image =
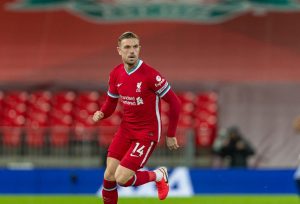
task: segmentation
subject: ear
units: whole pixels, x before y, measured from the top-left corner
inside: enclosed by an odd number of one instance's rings
[[[118,54],[121,55],[121,48],[119,47],[117,47]]]

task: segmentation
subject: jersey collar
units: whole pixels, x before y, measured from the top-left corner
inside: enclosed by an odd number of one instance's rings
[[[128,72],[127,71],[125,68],[124,66],[124,68],[127,74],[130,75],[134,73],[135,71],[139,69],[143,62],[143,61],[139,59],[137,64],[133,69]]]

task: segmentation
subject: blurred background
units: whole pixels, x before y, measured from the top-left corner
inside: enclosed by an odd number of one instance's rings
[[[300,26],[300,2],[295,0],[142,0],[1,0],[0,5],[0,169],[0,194],[36,193],[95,194],[101,186],[106,150],[122,117],[122,107],[118,106],[114,115],[98,124],[94,124],[91,119],[92,114],[101,107],[106,95],[108,77],[111,69],[122,61],[116,51],[118,35],[126,31],[133,31],[141,37],[141,59],[158,69],[167,79],[183,103],[177,134],[181,149],[176,152],[168,152],[163,139],[147,164],[150,169],[164,164],[171,168],[171,196],[189,196],[201,194],[229,193],[256,194],[297,194],[297,169],[300,150],[300,93]],[[144,195],[152,196],[156,193],[151,186],[141,190],[121,191],[121,196]],[[162,122],[164,132],[168,124],[168,105],[162,101]]]

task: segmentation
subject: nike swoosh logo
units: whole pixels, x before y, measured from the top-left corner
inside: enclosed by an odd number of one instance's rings
[[[122,83],[120,83],[116,85],[118,86],[116,87],[120,87],[122,84]]]
[[[140,157],[131,153],[130,156],[135,157]]]

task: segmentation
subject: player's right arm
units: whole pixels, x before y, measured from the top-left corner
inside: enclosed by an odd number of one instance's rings
[[[103,119],[108,117],[112,115],[115,110],[117,106],[119,96],[116,84],[115,69],[110,73],[109,82],[109,90],[108,88],[106,99],[100,110],[95,112],[93,116],[93,121],[96,122]]]
[[[118,99],[112,98],[109,96],[108,95],[105,102],[101,108],[101,110],[95,112],[93,116],[93,121],[96,122],[103,119],[108,117],[112,115],[116,108],[118,101]]]

